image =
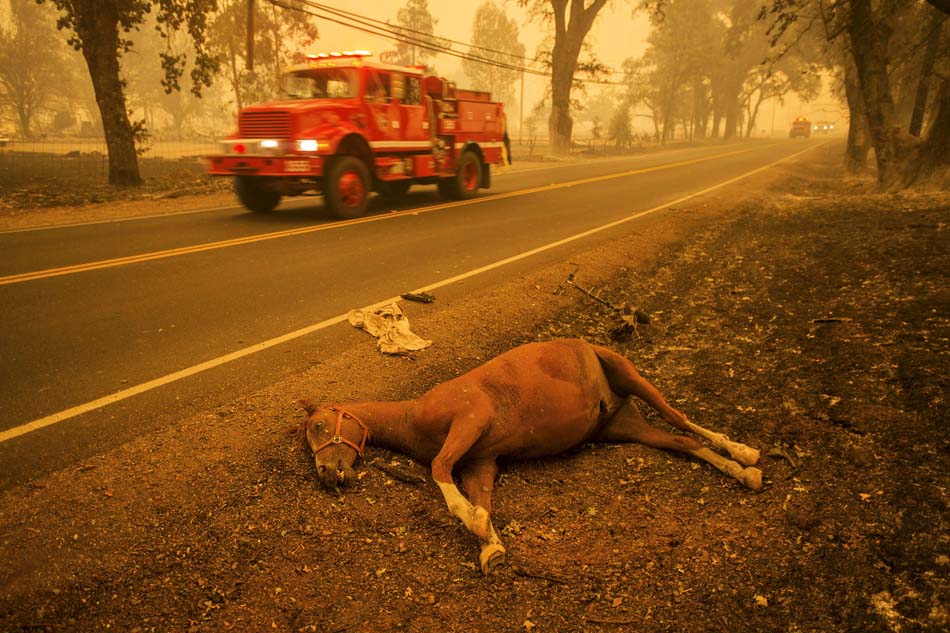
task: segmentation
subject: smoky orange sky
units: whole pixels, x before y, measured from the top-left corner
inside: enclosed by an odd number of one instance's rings
[[[599,60],[620,72],[624,59],[642,56],[651,27],[645,12],[634,12],[635,1],[613,0],[598,14],[588,40]],[[774,111],[771,103],[764,104],[755,133],[785,135],[789,121],[796,116],[804,114],[814,119],[840,120],[839,104],[830,95],[826,80],[823,94],[813,103],[802,105],[794,95],[788,96],[784,105],[775,104]],[[474,14],[482,1],[428,0],[429,11],[437,21],[436,35],[461,42],[470,42]],[[392,47],[394,43],[390,40],[319,19],[320,40],[313,45],[315,49],[323,51],[359,48],[367,49],[377,54]],[[363,0],[359,2],[335,0],[320,0],[321,4],[395,24],[398,10],[405,4],[403,0]],[[527,12],[514,0],[495,0],[519,26],[520,39],[529,57],[534,55],[545,34],[546,26],[529,20]],[[544,94],[550,79],[526,74],[524,89],[525,109],[530,109]],[[464,84],[465,78],[459,59],[440,54],[433,61],[439,72]],[[618,82],[623,76],[617,73],[609,78]],[[646,129],[644,120],[639,120],[634,125]],[[464,52],[466,47],[454,45],[454,49]]]

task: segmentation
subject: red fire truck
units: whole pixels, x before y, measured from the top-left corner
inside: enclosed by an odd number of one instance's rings
[[[490,186],[490,164],[502,165],[508,153],[503,104],[492,101],[489,92],[457,89],[452,81],[426,74],[424,67],[404,67],[369,61],[367,51],[307,55],[307,62],[291,67],[284,77],[282,89],[289,99],[243,108],[239,114],[238,131],[222,142],[221,153],[208,157],[210,175],[233,176],[236,194],[243,205],[255,213],[272,211],[284,196],[323,194],[327,207],[339,218],[354,218],[366,213],[371,191],[394,198],[404,195],[413,184],[436,184],[444,197],[463,200]]]

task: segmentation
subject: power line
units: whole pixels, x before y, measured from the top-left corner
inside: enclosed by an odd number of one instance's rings
[[[352,23],[301,8],[287,5],[277,0],[267,0],[272,4],[287,10],[293,10],[373,35],[405,43],[425,49],[455,57],[475,61],[502,68],[543,76],[550,76],[546,73],[532,68],[514,65],[487,59],[475,55],[460,53],[448,47],[440,46],[432,41],[415,38],[402,33],[392,27],[386,28],[376,26],[361,19],[344,16],[339,16],[346,20],[350,20]],[[443,39],[433,35],[423,34],[427,37]],[[304,4],[309,5],[314,4],[305,0]]]
[[[484,64],[543,77],[550,78],[550,73],[532,68],[489,59],[468,53],[460,53],[447,46],[441,46],[428,40],[422,40],[405,34],[407,31],[462,45],[471,46],[447,38],[431,35],[403,27],[394,27],[386,23],[330,8],[310,0],[303,0],[303,4],[315,10],[330,14],[330,16],[307,10],[299,6],[289,6],[277,0],[267,0],[272,4],[286,10],[298,11],[311,16],[376,36],[381,37],[461,59],[473,61]],[[584,83],[601,85],[626,86],[622,82],[590,79]],[[386,25],[385,27],[377,26],[368,20]],[[528,58],[512,55],[511,56],[527,60]],[[477,48],[493,51],[484,47],[474,46]]]
[[[355,20],[359,19],[381,25],[380,28],[396,33],[406,32],[425,37],[431,36],[430,34],[403,26],[394,27],[390,23],[329,6],[321,4],[313,0],[304,0],[305,4],[337,15]],[[537,58],[530,58],[522,55],[469,43],[462,42],[448,38],[437,36],[441,40],[458,45],[481,50],[486,52],[498,54],[523,61],[544,64],[544,60]]]

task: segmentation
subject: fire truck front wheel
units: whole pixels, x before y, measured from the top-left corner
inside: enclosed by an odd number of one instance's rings
[[[369,195],[371,188],[369,171],[364,162],[354,156],[342,155],[333,160],[327,172],[324,193],[326,205],[333,214],[342,219],[350,219],[362,216],[368,207]]]
[[[471,151],[465,151],[459,159],[455,176],[440,182],[439,190],[445,197],[458,200],[469,199],[476,195],[481,184],[482,174],[482,168],[481,161],[476,153]]]
[[[249,176],[236,176],[234,183],[235,192],[242,205],[253,212],[266,213],[274,210],[279,204],[281,197],[279,193],[268,187],[262,179]]]

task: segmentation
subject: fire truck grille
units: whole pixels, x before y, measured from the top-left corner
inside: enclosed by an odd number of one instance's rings
[[[240,113],[239,126],[240,135],[244,138],[289,138],[291,130],[291,120],[290,113],[285,111],[267,111],[265,112],[244,112]]]

